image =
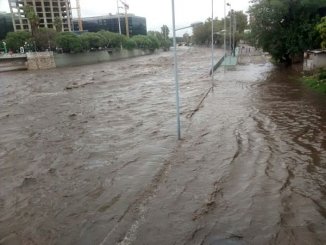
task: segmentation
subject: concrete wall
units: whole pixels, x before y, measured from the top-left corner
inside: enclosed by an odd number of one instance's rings
[[[14,55],[0,56],[0,71],[7,71],[23,69],[35,70],[40,69],[49,69],[57,67],[75,66],[82,65],[93,64],[101,62],[105,62],[134,57],[152,54],[154,51],[147,51],[137,49],[129,51],[127,50],[109,52],[107,51],[99,51],[83,53],[71,54],[58,54],[51,52],[34,52],[16,56]]]
[[[27,58],[25,57],[0,57],[0,72],[12,71],[21,70],[26,70],[27,68]]]
[[[27,68],[30,70],[44,69],[48,69],[55,68],[56,66],[54,59],[54,55],[52,51],[50,52],[31,52],[27,53]]]
[[[305,53],[304,57],[304,61],[303,68],[305,71],[310,71],[319,68],[326,68],[326,53],[324,52],[322,53]]]
[[[316,67],[321,68],[323,67],[326,68],[326,53],[322,53],[318,54],[314,56],[313,55],[313,60]]]
[[[146,51],[137,49],[129,51],[127,50],[108,52],[110,51],[97,51],[84,53],[70,54],[54,54],[54,60],[57,67],[74,66],[92,64],[101,62],[105,62],[122,59],[152,54],[155,51]]]

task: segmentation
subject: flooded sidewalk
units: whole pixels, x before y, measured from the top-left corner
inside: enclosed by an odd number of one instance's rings
[[[210,49],[192,48],[179,49],[182,140],[178,142],[176,134],[175,100],[172,53],[167,53],[96,65],[44,71],[0,74],[0,244],[215,244],[219,242],[235,242],[239,244],[322,244],[326,242],[324,231],[326,216],[325,190],[326,142],[326,105],[325,98],[306,89],[292,79],[297,75],[277,69],[267,62],[257,62],[240,65],[233,71],[217,71],[214,89],[197,108],[198,104],[210,89],[211,79],[208,75],[210,67]]]

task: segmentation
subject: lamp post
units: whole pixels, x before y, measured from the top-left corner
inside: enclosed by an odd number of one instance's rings
[[[175,9],[174,0],[172,0],[172,17],[173,33],[173,37],[174,55],[174,75],[175,81],[176,99],[176,105],[177,123],[177,130],[178,140],[182,139],[181,138],[180,119],[179,100],[179,88],[178,73],[177,58],[176,41],[176,37],[175,18]]]
[[[226,69],[225,63],[226,49],[226,0],[224,0],[224,74]]]
[[[121,29],[120,16],[119,7],[120,9],[118,0],[117,1],[117,7],[118,21],[119,33],[121,37]],[[122,42],[120,42],[120,50],[122,50]]]
[[[212,90],[214,87],[214,18],[213,20],[214,16],[214,12],[213,7],[214,7],[213,0],[211,1],[212,9],[212,15],[211,19],[212,17],[211,32],[211,61],[212,77]]]
[[[229,60],[231,64],[231,51],[232,53],[231,46],[232,41],[231,38],[232,24],[232,12],[231,5],[230,3],[226,3],[228,4],[226,5],[230,7],[230,13],[229,11],[230,15],[230,30],[229,39],[230,53]]]
[[[234,55],[235,57],[235,49],[236,47],[235,48],[236,42],[235,40],[236,36],[236,28],[237,30],[236,25],[236,20],[237,22],[236,18],[236,14],[234,12],[234,18],[233,23],[234,21],[233,34],[233,43]]]
[[[117,7],[118,19],[119,33],[121,36],[121,29],[120,16],[119,7],[120,9],[118,0],[117,1]]]

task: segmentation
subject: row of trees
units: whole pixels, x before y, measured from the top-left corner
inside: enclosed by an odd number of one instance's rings
[[[270,53],[276,62],[292,64],[292,62],[303,58],[303,52],[308,49],[320,48],[322,44],[325,48],[326,40],[326,20],[321,21],[321,16],[326,15],[326,4],[325,0],[252,0],[252,5],[249,10],[251,27],[251,32],[249,39],[254,46],[261,47],[266,51]]]
[[[233,12],[229,12],[228,16],[224,19],[224,18],[220,20],[216,17],[213,21],[214,33],[214,43],[218,46],[223,45],[224,41],[224,31],[228,37],[230,33],[230,25],[231,23],[231,34],[234,30],[234,20],[236,20],[235,36],[236,42],[240,40],[243,36],[244,31],[248,25],[247,19],[247,15],[242,12],[244,11],[235,11]],[[197,25],[193,27],[193,33],[192,42],[199,45],[208,45],[211,41],[211,35],[212,19],[208,18],[203,24]],[[226,30],[224,30],[224,20],[226,24]],[[226,38],[227,44],[228,44],[230,38]],[[229,21],[232,16],[232,23]]]
[[[118,49],[116,48],[135,49],[133,48],[154,50],[160,48],[169,49],[171,43],[168,37],[169,31],[168,26],[162,25],[161,32],[149,32],[148,36],[142,35],[137,35],[130,38],[126,36],[106,31],[102,31],[95,33],[83,33],[80,35],[68,32],[62,32],[62,22],[58,17],[55,21],[54,25],[55,29],[41,28],[39,18],[32,6],[26,5],[24,8],[24,12],[29,22],[31,29],[31,33],[22,31],[22,32],[9,32],[4,40],[8,49],[15,52],[19,52],[21,47],[28,51],[60,50],[64,52],[73,53],[99,49],[103,48]]]
[[[148,35],[137,35],[130,38],[119,34],[107,31],[102,31],[95,33],[87,32],[79,35],[69,32],[59,32],[53,29],[43,28],[36,28],[32,33],[23,31],[19,32],[11,32],[7,34],[5,41],[8,49],[18,53],[21,46],[27,51],[61,50],[64,52],[73,53],[93,50],[97,50],[103,48],[117,49],[124,48],[130,50],[134,48],[156,50],[154,49],[162,48],[166,50],[169,49],[171,43],[169,39],[160,32],[149,32]]]

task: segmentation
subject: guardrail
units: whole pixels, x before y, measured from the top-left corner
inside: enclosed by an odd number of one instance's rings
[[[27,58],[26,54],[6,54],[4,55],[0,55],[0,72],[10,71],[21,70],[26,70],[27,68]]]

